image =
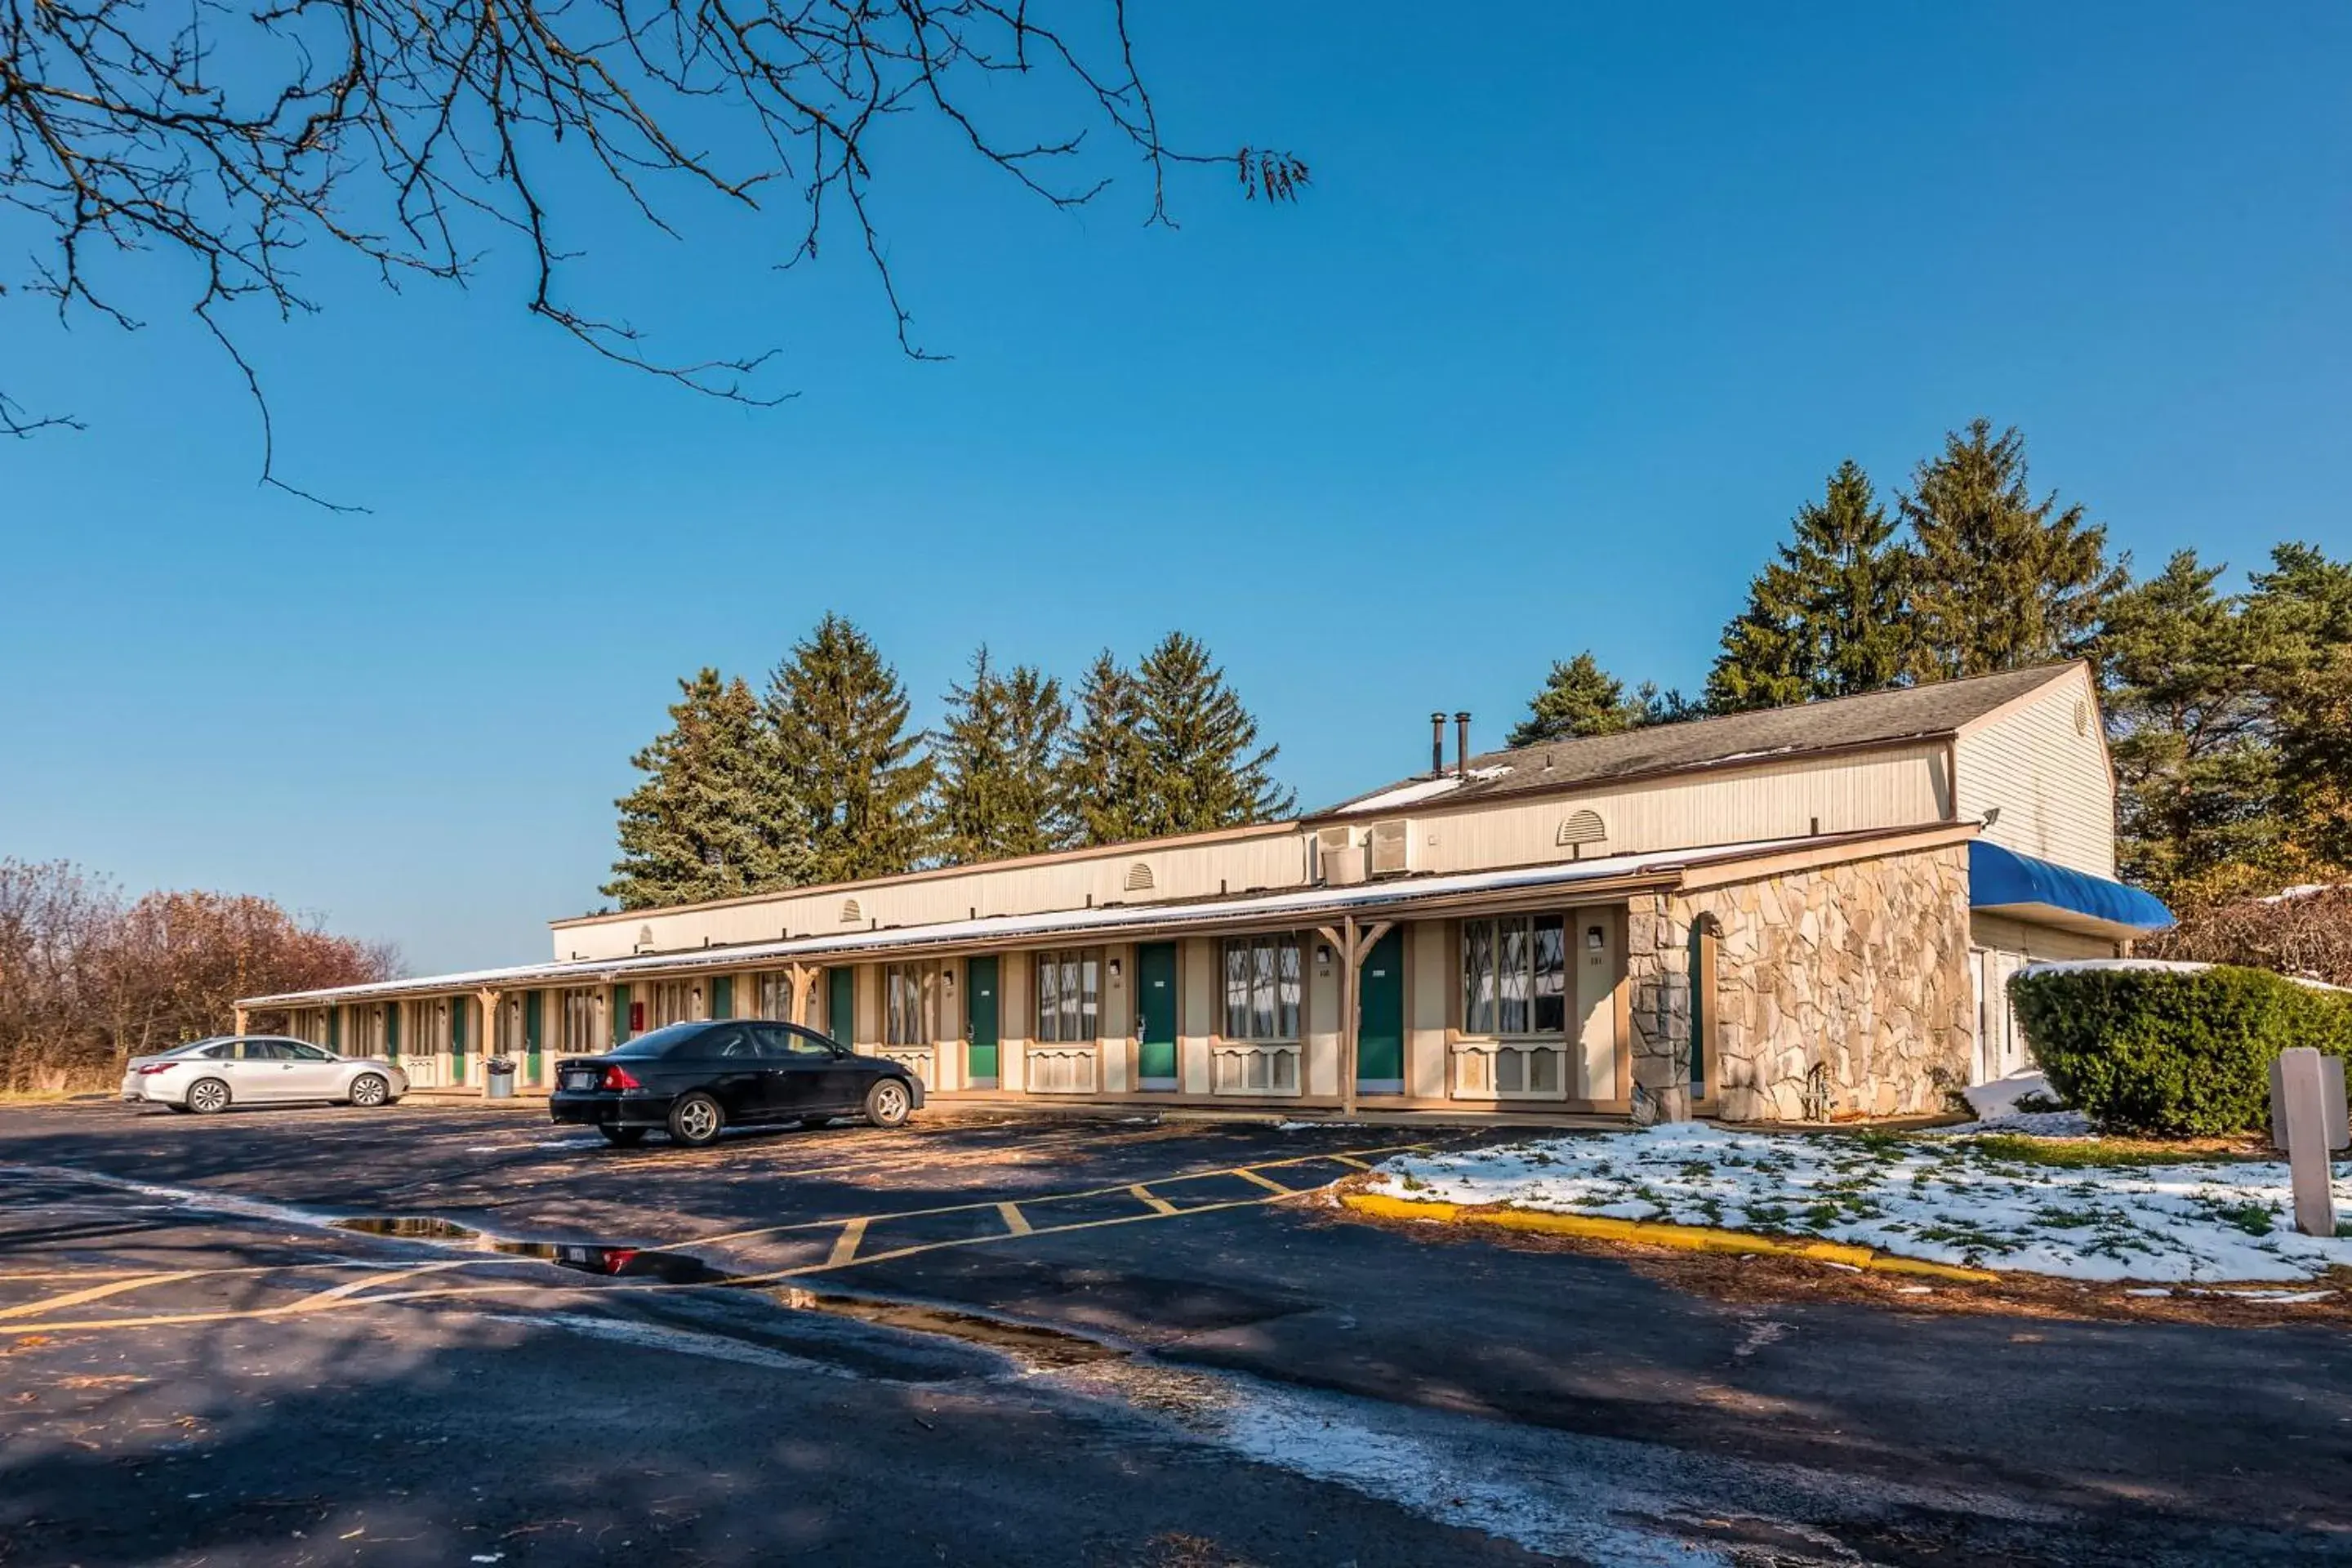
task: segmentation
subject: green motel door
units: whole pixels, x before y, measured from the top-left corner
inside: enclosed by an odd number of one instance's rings
[[[854,1047],[856,1026],[855,1010],[856,973],[854,967],[844,966],[828,969],[826,973],[827,996],[826,1032],[838,1045]]]
[[[1375,944],[1364,961],[1360,980],[1357,1092],[1374,1094],[1403,1093],[1403,958],[1402,928],[1392,928]]]
[[[1000,1034],[999,960],[994,954],[971,957],[965,965],[968,1012],[966,1076],[969,1088],[996,1089],[1000,1081],[999,1049]]]
[[[1179,1088],[1177,1034],[1177,949],[1172,942],[1139,944],[1136,962],[1139,1008],[1138,1086],[1145,1090],[1173,1090]]]
[[[451,1085],[463,1085],[466,1079],[467,1033],[467,1016],[471,1003],[467,997],[457,996],[449,1001]]]
[[[526,1052],[526,1082],[537,1086],[543,1081],[544,1019],[544,992],[537,989],[525,992],[523,1002],[523,1026]]]

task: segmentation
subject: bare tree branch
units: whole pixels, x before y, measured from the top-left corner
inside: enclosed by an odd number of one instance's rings
[[[1296,201],[1308,179],[1297,157],[1255,148],[1218,157],[1171,148],[1137,67],[1124,0],[1066,0],[1043,22],[1024,0],[0,0],[0,242],[30,237],[20,291],[130,330],[140,323],[110,300],[123,261],[178,263],[191,280],[191,308],[244,378],[262,420],[262,481],[281,488],[266,397],[226,324],[233,309],[255,301],[284,317],[315,309],[294,268],[304,247],[320,241],[371,261],[383,281],[467,281],[499,236],[528,248],[530,310],[604,358],[723,400],[765,405],[782,396],[761,384],[772,349],[673,361],[655,354],[638,329],[572,296],[563,218],[546,195],[583,165],[617,191],[642,222],[675,236],[666,202],[700,191],[761,222],[782,221],[779,267],[816,257],[827,221],[852,226],[907,353],[922,359],[871,202],[879,140],[898,116],[926,116],[1025,191],[1060,208],[1090,203],[1111,184],[1101,157],[1113,148],[1140,161],[1150,183],[1147,223],[1167,224],[1170,165],[1231,163],[1249,200]],[[78,426],[66,416],[38,416],[0,393],[0,435]],[[1062,125],[1045,136],[998,129],[1013,119]]]

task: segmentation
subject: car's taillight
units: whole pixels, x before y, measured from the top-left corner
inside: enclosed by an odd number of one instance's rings
[[[640,1249],[633,1248],[612,1248],[603,1258],[603,1271],[612,1275],[619,1275],[625,1272],[629,1263],[637,1256]]]
[[[642,1087],[640,1081],[625,1068],[608,1065],[603,1068],[601,1087],[606,1089],[618,1090],[635,1089]]]
[[[148,1076],[170,1071],[175,1064],[165,1063],[146,1065],[136,1069],[138,1076]]]

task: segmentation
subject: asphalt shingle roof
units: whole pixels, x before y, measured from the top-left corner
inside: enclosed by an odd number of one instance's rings
[[[1627,777],[1705,768],[1731,763],[1946,734],[2028,692],[2063,678],[2074,665],[2055,664],[1855,696],[1475,754],[1469,761],[1470,777],[1455,787],[1428,794],[1433,774],[1415,775],[1338,804],[1317,816],[1351,814],[1371,809],[1407,809],[1410,797],[1384,803],[1382,797],[1402,792],[1444,804],[1538,790],[1570,787]]]

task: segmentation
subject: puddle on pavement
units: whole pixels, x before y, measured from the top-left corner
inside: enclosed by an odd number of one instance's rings
[[[446,1219],[425,1216],[357,1216],[331,1221],[329,1227],[368,1235],[414,1240],[466,1240],[477,1238],[481,1234],[474,1228]]]
[[[1067,1331],[948,1309],[895,1300],[815,1292],[789,1287],[772,1292],[773,1299],[788,1309],[823,1313],[908,1331],[941,1335],[998,1351],[1032,1369],[1052,1371],[1123,1358],[1131,1353]]]
[[[515,1240],[488,1237],[474,1227],[436,1216],[355,1216],[330,1222],[330,1228],[405,1240],[472,1243],[476,1249],[551,1263],[559,1267],[610,1278],[644,1279],[675,1285],[730,1285],[738,1279],[690,1255],[634,1247]]]

